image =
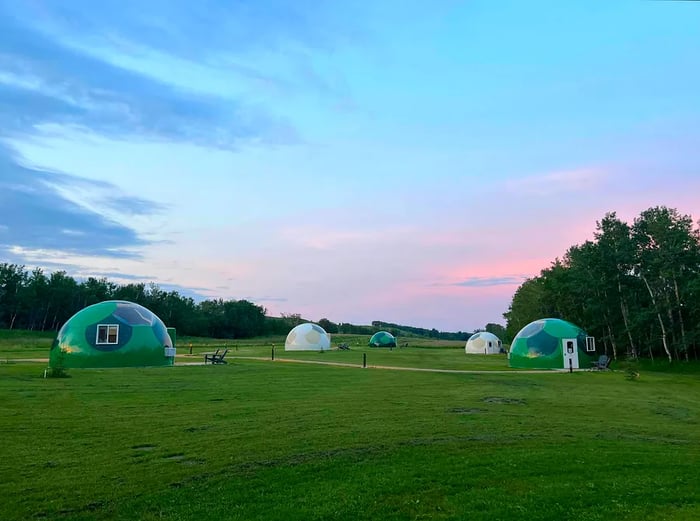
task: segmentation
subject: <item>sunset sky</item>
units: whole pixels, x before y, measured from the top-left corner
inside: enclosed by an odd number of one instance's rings
[[[700,219],[700,2],[618,1],[542,2],[502,1],[174,1],[0,0],[0,261],[67,271],[75,277],[104,276],[116,282],[149,281],[197,298],[248,299],[266,307],[271,315],[300,312],[304,317],[365,324],[377,320],[452,331],[468,331],[502,320],[516,287],[574,245],[592,237],[596,222],[609,210],[628,221],[650,206],[667,205]]]

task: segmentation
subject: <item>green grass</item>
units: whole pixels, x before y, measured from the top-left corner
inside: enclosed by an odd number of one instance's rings
[[[696,360],[692,360],[688,362],[681,362],[675,361],[671,363],[664,359],[657,359],[653,361],[646,359],[641,359],[638,364],[639,369],[647,371],[653,371],[666,372],[680,374],[696,374],[700,373],[700,361]],[[625,364],[621,362],[621,366],[625,366]]]
[[[623,373],[525,374],[451,374],[359,369],[317,365],[232,360],[229,365],[143,369],[71,370],[69,379],[42,379],[39,364],[0,364],[0,432],[2,436],[0,520],[50,519],[347,520],[461,519],[596,520],[694,520],[700,518],[700,428],[700,382],[696,375],[642,372],[638,381],[626,381]],[[460,351],[444,349],[418,363],[446,363]],[[415,350],[410,349],[370,354],[403,361]],[[317,355],[325,360],[342,352]]]
[[[345,363],[361,365],[363,361],[363,354],[367,354],[367,364],[377,366],[418,367],[441,369],[480,370],[510,370],[505,355],[474,355],[466,356],[464,352],[464,342],[454,341],[438,341],[427,339],[405,339],[410,347],[386,348],[372,348],[368,346],[369,336],[361,335],[333,335],[333,347],[345,342],[350,348],[349,352],[335,349],[323,352],[303,351],[284,351],[284,337],[273,337],[248,340],[221,340],[209,339],[199,342],[194,339],[178,340],[178,362],[201,361],[205,355],[218,349],[229,348],[227,358],[242,357],[258,357],[271,358],[273,345],[276,359],[293,359]],[[192,347],[190,356],[190,343]]]
[[[386,348],[373,348],[367,347],[353,348],[349,351],[342,351],[334,350],[321,352],[299,351],[284,351],[283,346],[275,346],[275,359],[310,360],[324,362],[333,362],[362,365],[363,361],[363,354],[366,354],[367,365],[374,366],[416,367],[423,368],[469,370],[511,370],[505,355],[465,355],[463,349],[415,348],[410,347],[390,350]],[[271,358],[271,347],[249,346],[239,346],[238,348],[230,347],[226,358],[247,356]],[[194,350],[195,355],[182,357],[177,360],[183,362],[194,359],[198,361],[204,357]],[[202,348],[201,353],[213,351],[208,348]]]
[[[44,332],[19,330],[0,330],[0,359],[48,357],[48,351],[55,336],[55,332],[51,331]],[[225,347],[236,348],[260,348],[262,352],[274,345],[278,350],[283,351],[285,336],[278,336],[260,337],[249,339],[221,339],[200,337],[178,336],[177,341],[178,355],[188,354],[191,346],[193,353],[202,353]],[[433,348],[439,349],[448,348],[455,348],[455,352],[464,349],[464,342],[458,341],[447,341],[424,338],[411,338],[407,337],[399,339],[401,346],[408,343],[408,347]],[[334,347],[341,343],[347,343],[353,351],[367,349],[370,336],[366,335],[340,335],[332,335],[332,343]],[[372,349],[376,352],[384,349]]]
[[[10,359],[25,358],[47,358],[49,353],[50,348],[56,334],[54,331],[44,331],[8,330],[0,329],[0,362]]]

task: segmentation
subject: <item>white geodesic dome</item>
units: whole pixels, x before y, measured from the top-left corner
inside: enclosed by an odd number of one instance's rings
[[[465,347],[465,354],[497,354],[501,352],[502,344],[501,340],[494,334],[487,332],[479,332],[471,336],[468,340]]]
[[[316,324],[310,323],[305,323],[297,326],[292,329],[287,336],[285,343],[285,351],[320,351],[330,349],[330,336],[323,328]]]

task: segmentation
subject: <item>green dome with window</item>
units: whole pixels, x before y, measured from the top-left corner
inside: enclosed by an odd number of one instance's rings
[[[588,337],[585,331],[579,327],[562,319],[552,318],[547,318],[532,322],[520,330],[511,344],[509,355],[510,367],[527,368],[556,369],[581,368],[590,368],[595,356],[595,344],[592,337]]]
[[[164,323],[154,313],[142,306],[128,301],[105,301],[87,307],[72,316],[59,331],[50,351],[49,364],[50,368],[80,368],[166,366],[173,365],[175,353],[173,342]]]

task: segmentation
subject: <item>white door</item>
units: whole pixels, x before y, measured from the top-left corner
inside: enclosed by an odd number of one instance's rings
[[[564,365],[564,369],[570,369],[568,368],[578,369],[579,365],[577,343],[577,338],[568,338],[562,339],[562,344]]]

